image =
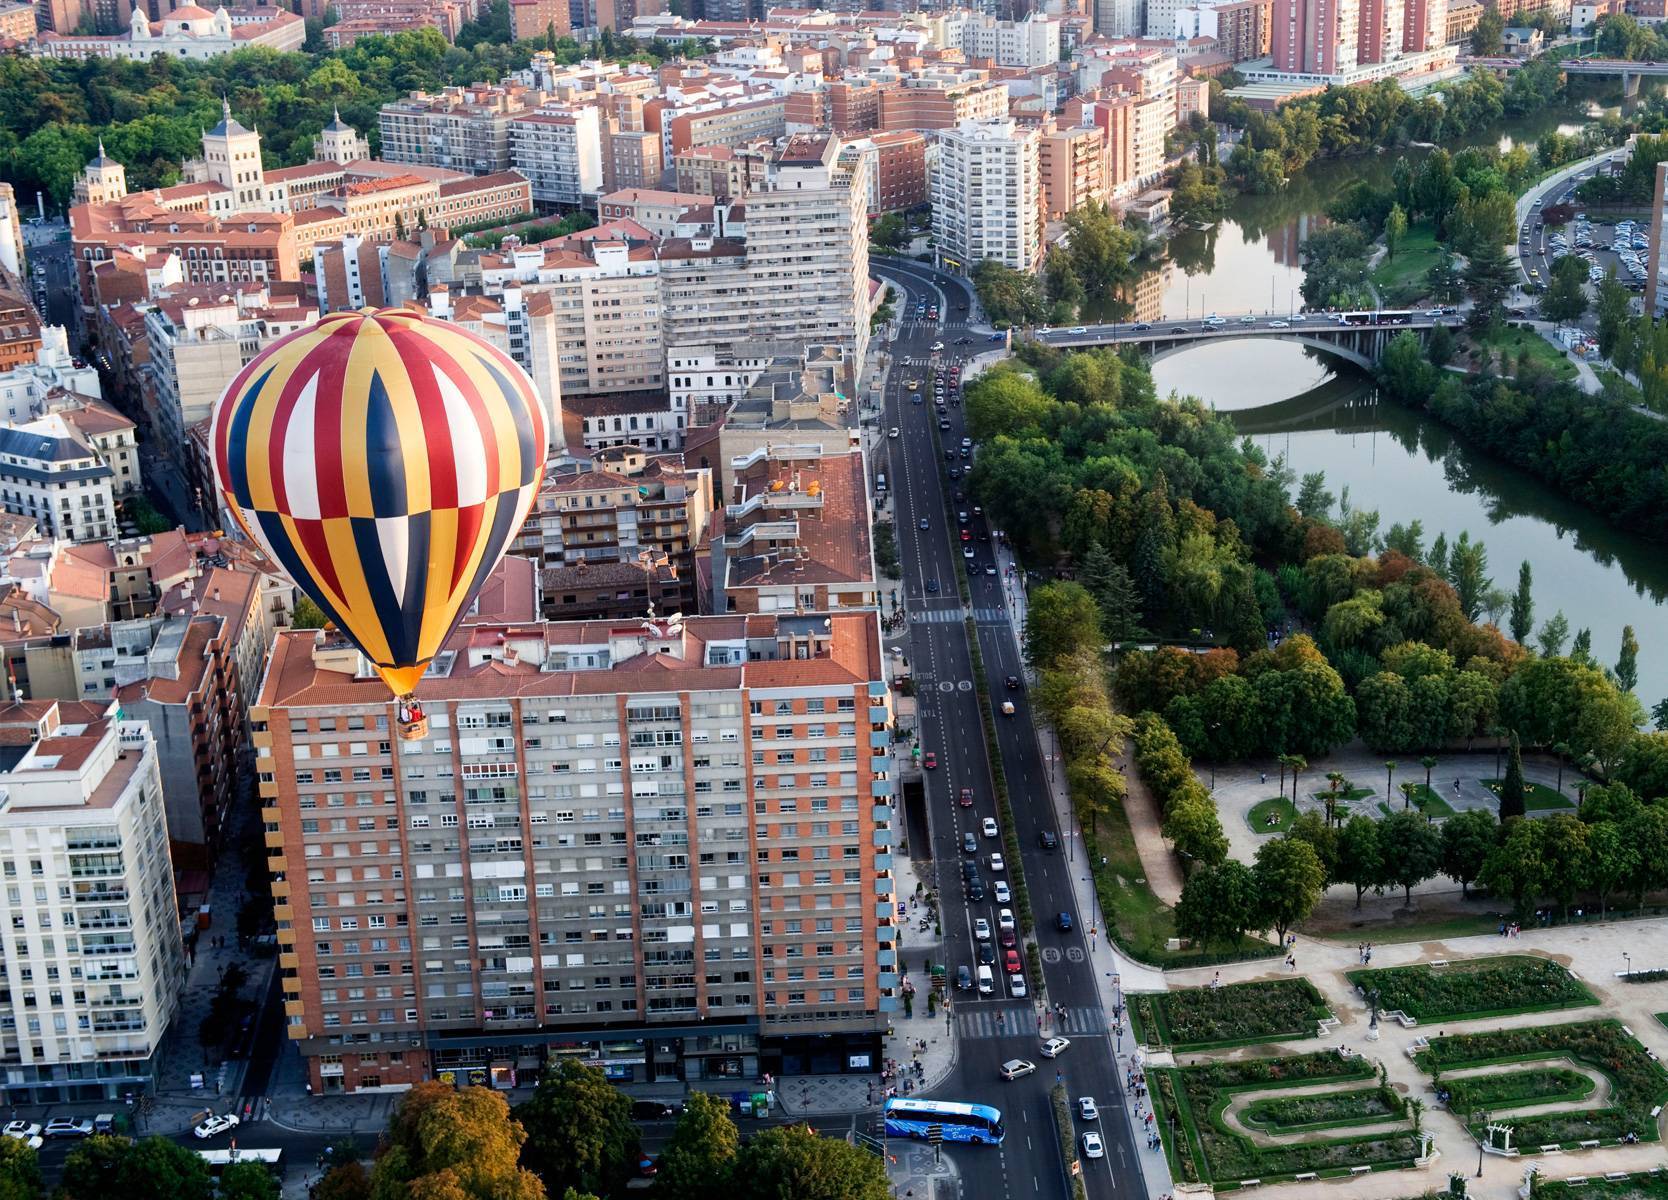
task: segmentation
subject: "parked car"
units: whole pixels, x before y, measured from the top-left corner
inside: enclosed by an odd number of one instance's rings
[[[45,1138],[90,1137],[94,1131],[92,1120],[85,1118],[60,1117],[49,1120],[42,1132]]]

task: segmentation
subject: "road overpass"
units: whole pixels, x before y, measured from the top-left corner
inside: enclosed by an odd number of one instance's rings
[[[1595,57],[1564,60],[1560,65],[1566,75],[1587,75],[1606,76],[1617,75],[1621,77],[1624,96],[1637,95],[1640,80],[1646,77],[1661,78],[1668,77],[1668,62],[1647,61],[1643,62],[1621,59]]]
[[[1462,318],[1457,314],[1438,315],[1432,312],[1341,325],[1329,314],[1296,314],[1285,317],[1248,317],[1224,320],[1221,324],[1174,322],[1116,324],[1030,331],[1030,336],[1045,344],[1062,348],[1080,348],[1105,345],[1134,345],[1155,361],[1201,343],[1249,339],[1275,339],[1298,343],[1343,359],[1368,370],[1374,367],[1392,338],[1404,331],[1412,331],[1423,341],[1437,325],[1457,326]]]

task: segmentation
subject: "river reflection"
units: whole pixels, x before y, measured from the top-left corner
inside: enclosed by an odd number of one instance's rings
[[[1152,371],[1159,390],[1197,396],[1226,414],[1271,457],[1282,454],[1297,474],[1323,471],[1335,496],[1347,486],[1351,505],[1381,512],[1381,529],[1419,519],[1428,545],[1441,533],[1452,543],[1463,530],[1486,543],[1494,586],[1508,592],[1516,585],[1518,563],[1526,559],[1533,565],[1536,626],[1562,609],[1575,629],[1591,627],[1595,657],[1601,662],[1615,661],[1623,625],[1632,624],[1641,641],[1639,694],[1648,706],[1668,692],[1668,640],[1660,636],[1659,605],[1668,594],[1668,559],[1661,547],[1629,535],[1508,466],[1472,450],[1441,425],[1413,411],[1379,399],[1373,382],[1357,369],[1300,346],[1266,340],[1211,343],[1156,361]]]

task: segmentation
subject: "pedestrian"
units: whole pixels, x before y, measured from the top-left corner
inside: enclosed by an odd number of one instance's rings
[[[1267,779],[1266,771],[1262,771],[1264,772],[1260,772],[1260,781],[1262,784],[1266,784],[1266,777]]]

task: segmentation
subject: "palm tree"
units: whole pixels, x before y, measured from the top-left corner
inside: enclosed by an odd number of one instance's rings
[[[1431,774],[1433,769],[1439,761],[1433,756],[1428,755],[1421,758],[1421,765],[1425,771],[1425,785],[1428,793],[1431,787]]]
[[[1571,753],[1571,748],[1566,742],[1560,742],[1555,744],[1553,748],[1558,761],[1557,790],[1561,793],[1563,771],[1566,757]]]
[[[1394,760],[1389,760],[1384,763],[1387,773],[1387,790],[1386,795],[1387,803],[1391,799],[1392,793],[1393,774],[1399,764]]]
[[[1293,780],[1293,802],[1295,810],[1298,794],[1298,778],[1301,772],[1307,768],[1307,760],[1301,755],[1293,754],[1288,757]]]
[[[1408,810],[1413,795],[1416,790],[1418,785],[1412,782],[1405,781],[1400,785],[1400,789],[1404,797],[1404,811]],[[1423,811],[1423,800],[1421,800],[1421,810]]]
[[[1287,764],[1288,766],[1288,756],[1284,754],[1277,755],[1277,760],[1280,770],[1280,795],[1283,800],[1284,797],[1284,786]]]

